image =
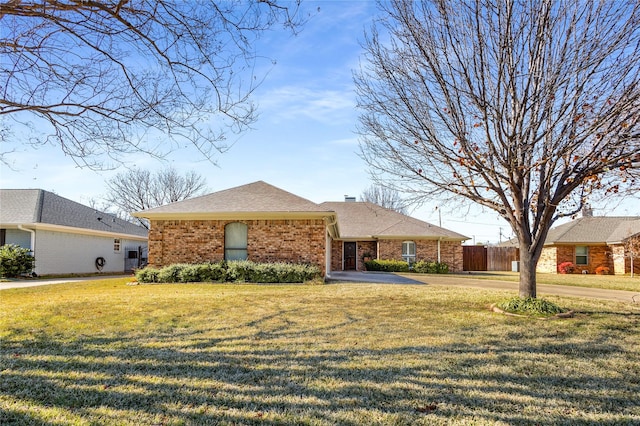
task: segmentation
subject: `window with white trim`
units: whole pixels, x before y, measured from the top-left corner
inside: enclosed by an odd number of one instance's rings
[[[588,265],[588,247],[586,246],[576,246],[575,249],[575,264],[578,265]]]
[[[114,239],[114,251],[115,253],[119,253],[121,249],[121,240],[119,239]]]
[[[415,242],[413,241],[404,241],[402,244],[402,257],[407,263],[411,264],[415,263],[416,255],[416,251]]]
[[[246,224],[238,222],[235,222],[225,225],[225,260],[247,260],[248,258],[247,244],[248,234],[248,228]]]

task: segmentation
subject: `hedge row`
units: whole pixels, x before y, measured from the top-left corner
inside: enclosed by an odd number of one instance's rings
[[[449,273],[449,268],[447,264],[442,262],[432,261],[433,262],[427,261],[417,261],[413,266],[413,271],[418,273],[439,274],[445,274]]]
[[[368,271],[397,272],[411,272],[437,274],[445,274],[449,272],[448,264],[440,262],[418,261],[410,266],[406,261],[398,260],[371,260],[364,263]]]
[[[366,269],[369,271],[396,272],[409,272],[409,265],[406,261],[392,260],[371,260],[365,262]]]
[[[249,261],[222,262],[198,264],[173,264],[160,269],[148,267],[136,271],[135,276],[139,283],[181,283],[204,282],[241,282],[264,283],[301,283],[321,277],[321,270],[316,266],[304,264],[278,263],[256,263]]]

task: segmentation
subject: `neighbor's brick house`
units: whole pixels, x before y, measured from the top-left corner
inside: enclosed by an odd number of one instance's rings
[[[134,214],[150,220],[149,243],[149,265],[162,266],[174,263],[190,263],[231,259],[248,259],[259,262],[279,261],[317,264],[327,276],[331,270],[364,269],[363,258],[366,253],[378,259],[439,260],[447,263],[452,271],[462,270],[462,243],[467,237],[369,203],[346,202],[317,204],[261,181],[144,211]]]
[[[640,235],[640,217],[602,217],[586,216],[551,229],[547,237],[537,268],[537,272],[557,273],[559,265],[565,262],[570,262],[575,265],[575,272],[594,274],[599,266],[608,268],[610,273],[620,274],[629,273],[631,269],[631,259],[628,243],[630,239]],[[634,267],[636,272],[640,271],[640,263],[636,259]]]

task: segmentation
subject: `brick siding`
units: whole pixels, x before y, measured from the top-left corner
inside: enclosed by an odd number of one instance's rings
[[[575,252],[575,246],[571,245],[559,245],[543,248],[541,256],[537,266],[537,272],[548,273],[558,273],[558,265],[568,261],[575,265],[575,273],[581,273],[585,271],[590,274],[596,274],[595,270],[600,266],[608,267],[612,274],[614,271],[613,253],[611,247],[602,245],[588,246],[588,260],[586,265],[576,265]]]
[[[440,246],[441,262],[448,264],[450,272],[459,272],[463,270],[463,249],[460,242],[441,241]],[[381,240],[377,243],[379,248],[378,259],[385,259],[402,260],[402,244],[404,240]],[[416,261],[424,260],[425,261],[436,261],[438,257],[438,242],[433,240],[414,240],[416,247]]]
[[[175,263],[197,263],[224,260],[224,228],[226,224],[234,222],[246,223],[248,230],[248,259],[258,262],[272,262],[277,261],[316,264],[325,274],[325,242],[326,228],[323,219],[312,219],[308,220],[244,220],[240,221],[192,220],[164,220],[152,221],[149,236],[149,265],[159,267]]]

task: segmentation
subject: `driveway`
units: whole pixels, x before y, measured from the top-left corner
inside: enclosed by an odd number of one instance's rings
[[[332,271],[330,277],[326,280],[329,282],[353,282],[370,283],[393,284],[425,284],[425,283],[403,276],[392,273],[378,272],[342,271]]]

